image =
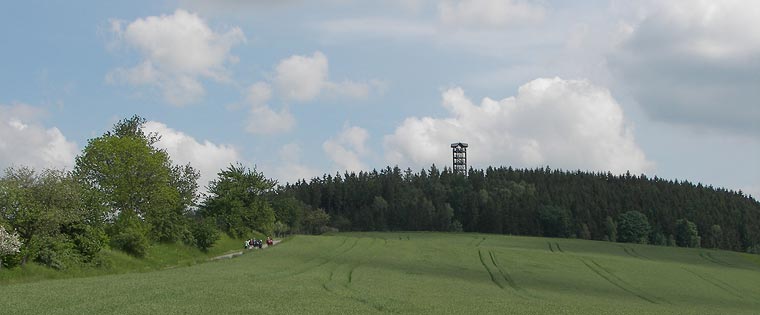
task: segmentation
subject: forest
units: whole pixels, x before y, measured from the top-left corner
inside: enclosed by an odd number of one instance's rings
[[[514,169],[510,167],[490,167],[484,170],[470,169],[466,175],[435,166],[415,172],[397,167],[324,176],[283,185],[252,168],[237,163],[221,169],[202,195],[198,188],[199,173],[190,165],[176,165],[167,152],[155,146],[162,135],[143,132],[144,118],[135,116],[118,122],[103,135],[90,139],[76,160],[73,170],[36,170],[21,166],[6,169],[0,178],[0,268],[19,266],[32,262],[56,269],[66,269],[73,266],[99,266],[107,263],[100,253],[103,248],[117,249],[137,257],[143,257],[150,245],[160,243],[183,243],[207,251],[224,232],[234,239],[250,238],[255,235],[318,234],[330,231],[450,231],[575,238],[672,246],[716,248],[760,253],[760,202],[742,193],[709,186],[640,175],[554,170],[548,167],[533,169]]]
[[[470,169],[466,175],[454,173],[447,167],[441,170],[434,165],[418,172],[390,167],[377,171],[329,175],[281,187],[278,191],[279,198],[294,198],[312,207],[324,209],[330,217],[331,225],[339,230],[370,231],[398,230],[457,231],[539,236],[547,236],[644,243],[659,245],[718,248],[741,251],[756,250],[760,240],[760,203],[743,193],[709,186],[640,175],[555,170],[548,167],[533,169],[514,169],[510,167],[490,167],[484,170]],[[631,217],[642,221],[632,237],[629,230]]]

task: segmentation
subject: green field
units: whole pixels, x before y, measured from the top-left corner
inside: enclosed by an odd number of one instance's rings
[[[0,309],[2,314],[53,313],[97,314],[242,313],[338,314],[342,313],[515,314],[760,314],[760,260],[757,256],[702,249],[686,249],[590,241],[474,234],[414,233],[343,233],[331,236],[296,236],[273,248],[261,251],[251,251],[237,258],[160,271],[0,285]]]

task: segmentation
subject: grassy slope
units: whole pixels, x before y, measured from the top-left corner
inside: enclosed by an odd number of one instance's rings
[[[410,233],[352,233],[318,237],[298,236],[273,248],[233,259],[154,272],[111,275],[96,277],[46,281],[0,286],[0,309],[7,313],[220,313],[371,313],[572,314],[757,314],[760,307],[760,260],[737,253],[699,249],[682,249],[589,241],[472,234]]]
[[[159,270],[181,266],[188,266],[206,261],[210,258],[230,252],[240,250],[242,246],[243,240],[232,239],[223,233],[220,238],[208,252],[203,252],[194,247],[181,244],[155,244],[150,247],[145,258],[137,259],[123,252],[114,250],[106,250],[102,252],[107,263],[107,268],[74,268],[62,271],[58,271],[31,263],[23,268],[6,269],[0,270],[0,285],[6,284],[32,282],[41,280],[96,276],[133,272],[143,272]]]

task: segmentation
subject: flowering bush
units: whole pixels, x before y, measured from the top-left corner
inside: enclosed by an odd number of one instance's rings
[[[2,260],[3,256],[15,254],[19,252],[22,244],[20,240],[17,232],[10,233],[2,226],[0,226],[0,269],[2,266]]]

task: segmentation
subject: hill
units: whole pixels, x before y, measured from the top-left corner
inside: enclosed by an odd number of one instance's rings
[[[648,244],[680,246],[687,244],[740,251],[760,252],[760,202],[739,191],[641,175],[561,171],[548,168],[530,169],[514,169],[510,167],[490,167],[484,170],[470,169],[466,176],[433,166],[417,173],[390,167],[377,171],[330,175],[281,187],[277,198],[294,198],[312,207],[324,209],[330,216],[332,226],[342,231],[456,231],[556,237],[572,237],[597,240],[616,240],[616,234],[610,229],[618,223],[623,212],[637,211],[645,215],[651,228],[643,233]],[[694,223],[699,236],[692,242],[679,240],[678,221],[683,219]],[[295,221],[282,214],[289,212],[278,209],[278,220]]]
[[[733,252],[579,240],[458,233],[340,233],[332,236],[296,236],[271,249],[227,260],[155,272],[48,281],[1,286],[0,306],[5,314],[52,313],[140,314],[145,313],[281,313],[320,314],[353,313],[367,314],[392,313],[557,314],[756,314],[760,306],[760,260],[758,256]]]

